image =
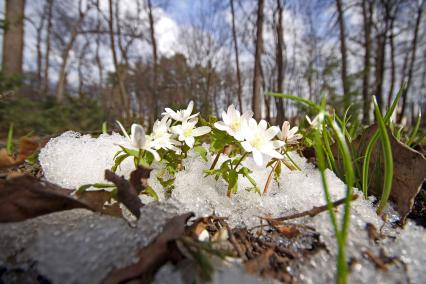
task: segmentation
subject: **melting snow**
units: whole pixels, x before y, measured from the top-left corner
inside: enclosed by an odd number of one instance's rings
[[[290,171],[284,167],[278,183],[273,181],[266,196],[244,190],[251,185],[247,180],[240,179],[239,192],[230,199],[226,197],[226,184],[211,177],[204,177],[203,170],[211,166],[211,156],[207,163],[191,151],[184,163],[185,169],[176,175],[175,188],[170,198],[166,200],[161,186],[155,177],[157,170],[152,171],[149,183],[160,195],[160,202],[143,208],[142,216],[136,228],[130,228],[124,221],[79,210],[58,213],[15,224],[0,224],[0,265],[11,255],[17,254],[20,260],[32,259],[37,262],[38,269],[55,283],[98,283],[112,267],[124,266],[134,260],[136,248],[146,245],[161,229],[166,219],[177,213],[192,211],[199,216],[215,213],[222,216],[228,216],[231,226],[252,226],[260,224],[257,217],[266,214],[279,216],[307,210],[325,203],[319,171],[296,153],[291,156],[303,171]],[[424,279],[426,256],[426,234],[424,229],[409,222],[404,230],[394,229],[385,224],[384,233],[391,236],[377,245],[368,239],[365,227],[367,222],[379,228],[383,222],[376,214],[371,201],[360,198],[352,203],[351,224],[347,248],[347,259],[356,259],[358,263],[350,275],[350,283],[422,283]],[[49,142],[39,155],[46,179],[65,187],[74,188],[87,183],[102,182],[104,169],[112,167],[112,157],[118,149],[117,145],[125,140],[121,135],[101,135],[98,139],[72,132],[67,132]],[[300,283],[332,283],[335,273],[336,243],[327,212],[312,218],[304,218],[293,221],[315,227],[329,251],[321,251],[301,266]],[[363,256],[364,251],[369,250],[377,256],[381,247],[389,257],[400,257],[402,262],[393,264],[387,272],[378,271],[372,262]],[[326,171],[333,201],[344,197],[346,185],[330,171]],[[243,164],[254,171],[252,175],[262,190],[271,169],[257,167],[251,158],[247,158]],[[168,283],[185,283],[184,278],[178,280],[172,268],[166,267],[158,273],[157,282]],[[225,270],[215,275],[215,283],[219,279],[238,275],[235,269]],[[127,176],[133,168],[130,159],[121,169],[120,174]],[[241,283],[249,280],[240,272],[241,277],[231,279]],[[337,214],[341,218],[342,206]],[[151,201],[145,197],[144,202]]]

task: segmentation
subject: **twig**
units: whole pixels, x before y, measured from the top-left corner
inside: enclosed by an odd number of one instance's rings
[[[276,168],[281,161],[277,160],[272,168],[271,172],[270,172],[266,183],[264,187],[263,194],[266,194],[268,190],[270,184],[272,180],[272,176]]]
[[[309,210],[294,214],[277,218],[259,217],[262,219],[269,221],[276,222],[280,222],[288,220],[293,219],[299,218],[307,216],[313,217],[327,210],[328,209],[327,205],[322,205],[324,206],[314,207]],[[336,207],[345,203],[346,198],[342,198],[332,203],[332,207]],[[351,199],[351,201],[353,201],[357,199],[359,195],[353,195]]]

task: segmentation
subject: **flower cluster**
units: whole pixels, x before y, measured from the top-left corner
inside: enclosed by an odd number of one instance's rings
[[[290,129],[290,123],[286,121],[283,123],[281,131],[277,126],[272,126],[268,127],[267,121],[262,120],[258,123],[253,117],[253,112],[246,112],[241,115],[239,111],[235,109],[234,105],[230,105],[227,110],[222,112],[222,121],[217,122],[213,125],[221,131],[225,131],[231,136],[241,143],[241,145],[245,151],[252,154],[253,158],[257,165],[261,165],[264,163],[264,159],[263,155],[278,159],[283,159],[283,154],[278,150],[287,144],[297,144],[302,135],[297,133],[298,131],[298,127],[294,127]]]
[[[250,175],[252,170],[242,165],[242,161],[250,154],[257,165],[261,166],[267,162],[267,167],[272,166],[272,172],[279,176],[282,163],[290,168],[298,168],[291,159],[287,152],[295,149],[296,145],[302,137],[298,132],[298,127],[291,128],[289,122],[284,122],[281,128],[274,126],[269,126],[265,120],[255,121],[252,111],[241,114],[234,105],[230,105],[227,110],[222,112],[222,121],[211,123],[204,121],[205,126],[197,126],[199,119],[199,113],[193,114],[194,103],[192,100],[185,109],[175,111],[167,107],[160,120],[155,121],[151,133],[146,135],[144,128],[138,124],[132,124],[129,136],[120,122],[117,122],[128,141],[125,145],[120,145],[121,149],[114,158],[114,171],[123,160],[129,157],[133,157],[136,166],[142,165],[150,166],[153,161],[161,161],[164,166],[157,174],[157,178],[167,191],[172,190],[175,173],[182,168],[182,160],[187,157],[187,153],[191,148],[207,161],[207,150],[201,144],[200,137],[211,132],[209,136],[210,146],[210,153],[215,153],[216,157],[209,170],[204,171],[208,175],[213,175],[217,178],[222,177],[228,185],[228,196],[237,191],[239,175],[248,179],[256,191],[260,192],[256,182]],[[219,168],[214,168],[221,154],[225,154],[232,158],[225,160]],[[268,183],[263,191],[266,192]],[[285,156],[293,163],[288,162]]]

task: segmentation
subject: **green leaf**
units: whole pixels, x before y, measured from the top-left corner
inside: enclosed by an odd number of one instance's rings
[[[202,146],[197,146],[192,149],[205,161],[207,161],[207,149],[206,149]]]
[[[81,186],[77,189],[76,193],[82,193],[86,191],[90,188],[93,187],[98,189],[115,188],[117,187],[113,184],[97,183],[94,184],[86,184]]]
[[[119,145],[119,146],[122,150],[124,152],[130,156],[132,156],[138,158],[139,156],[139,151],[137,150],[130,149],[126,148],[123,146]]]
[[[140,159],[139,164],[145,167],[150,167],[150,166],[154,160],[154,158],[153,154],[147,151],[145,151],[142,159]]]
[[[234,171],[230,171],[228,174],[228,196],[232,195],[230,194],[232,193],[236,193],[238,190],[238,173]]]
[[[315,110],[319,111],[320,110],[320,106],[309,100],[298,96],[288,95],[290,94],[278,93],[269,92],[265,94],[268,96],[272,96],[276,97],[290,99],[299,102],[303,103]]]
[[[421,119],[421,112],[419,112],[418,117],[416,123],[414,127],[406,144],[409,146],[412,146],[413,143],[416,138],[420,125]]]
[[[14,126],[13,123],[11,123],[8,130],[7,140],[6,147],[7,152],[9,155],[10,157],[13,153],[14,146],[13,141],[13,130]]]
[[[158,201],[159,199],[159,198],[157,194],[153,189],[151,186],[147,186],[142,193],[147,195],[153,198],[154,200]]]
[[[107,123],[105,120],[102,124],[102,132],[103,134],[107,134],[108,130],[107,129]]]
[[[117,169],[122,162],[130,155],[126,154],[126,153],[116,157],[114,161],[114,165],[112,166],[111,171],[116,172],[117,170]]]
[[[394,165],[393,164],[392,150],[391,145],[386,126],[376,100],[373,96],[373,101],[375,109],[375,113],[376,117],[379,127],[381,140],[384,156],[384,181],[382,195],[380,199],[379,204],[377,209],[377,213],[381,214],[386,205],[391,191],[392,185]]]

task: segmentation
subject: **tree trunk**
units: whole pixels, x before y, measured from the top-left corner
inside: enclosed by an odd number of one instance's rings
[[[369,92],[370,84],[369,82],[370,78],[370,68],[371,46],[371,33],[373,10],[373,5],[371,0],[362,2],[362,7],[364,26],[364,51],[365,49],[364,58],[363,83],[362,93],[363,103],[363,123],[367,125],[370,121],[370,96]]]
[[[399,124],[402,120],[404,116],[405,111],[407,102],[408,91],[411,84],[414,66],[415,62],[417,45],[417,42],[418,34],[424,5],[425,1],[419,7],[417,11],[415,27],[413,36],[410,63],[408,71],[408,75],[406,83],[406,87],[403,92],[402,97],[402,105],[400,114],[398,116],[398,122]]]
[[[22,74],[23,57],[24,39],[24,32],[25,0],[6,0],[6,15],[5,13],[6,26],[3,37],[3,46],[2,69],[5,76],[21,76]]]
[[[155,29],[153,13],[152,6],[152,2],[151,0],[147,0],[148,4],[148,12],[150,31],[151,43],[152,49],[153,63],[152,61],[153,67],[153,87],[152,92],[154,108],[154,112],[153,114],[154,120],[157,119],[158,115],[158,101],[162,99],[158,97],[157,98],[158,91],[157,93],[158,83],[158,63],[157,46],[155,34]]]
[[[234,0],[230,0],[231,11],[232,19],[232,34],[234,45],[235,56],[236,66],[236,74],[237,78],[238,90],[237,88],[238,96],[239,108],[241,113],[243,112],[242,91],[241,74],[239,60],[239,53],[237,36],[236,31],[235,19]]]
[[[45,12],[43,12],[42,16],[41,16],[39,24],[36,29],[36,41],[37,61],[37,88],[38,88],[37,92],[40,92],[40,88],[42,84],[42,69],[43,65],[42,60],[43,55],[42,54],[41,44],[43,31],[45,19]]]
[[[347,109],[351,103],[350,92],[350,83],[348,79],[347,70],[347,57],[346,36],[344,16],[344,13],[341,0],[336,0],[336,4],[338,16],[338,20],[340,35],[340,42],[341,62],[341,78],[343,90],[343,98],[344,108]]]
[[[395,52],[394,37],[394,24],[395,16],[393,16],[391,20],[390,27],[390,34],[389,38],[391,63],[391,74],[390,85],[387,102],[387,107],[390,107],[391,104],[394,91],[395,82],[396,74]]]
[[[115,71],[119,87],[119,91],[122,104],[124,108],[124,114],[126,119],[130,119],[130,111],[127,98],[127,95],[124,83],[122,79],[122,75],[119,66],[116,52],[114,36],[114,22],[113,5],[112,0],[109,0],[109,29],[111,48],[113,60]]]
[[[258,0],[257,19],[256,28],[257,26],[256,39],[255,62],[254,67],[253,88],[252,107],[254,114],[254,118],[257,120],[261,119],[262,114],[262,110],[261,105],[262,107],[261,90],[262,83],[261,70],[261,60],[263,49],[263,32],[264,4],[264,0]]]
[[[52,20],[53,6],[54,0],[47,0],[48,9],[47,16],[47,24],[46,43],[45,58],[44,69],[43,88],[43,92],[47,95],[49,91],[49,78],[50,58],[51,40],[52,28]]]
[[[64,94],[66,78],[66,69],[69,57],[69,54],[73,47],[76,39],[78,35],[80,26],[84,20],[86,13],[80,13],[80,16],[77,22],[72,29],[71,33],[70,38],[62,53],[62,63],[60,67],[59,76],[56,91],[56,98],[58,102],[62,102],[64,98]]]
[[[283,20],[283,6],[280,0],[276,0],[277,6],[278,20],[276,24],[277,41],[276,48],[276,58],[277,74],[277,93],[283,93],[284,69],[284,58],[283,54],[284,46]],[[279,98],[274,98],[277,110],[276,124],[281,125],[285,118],[285,112],[284,108],[283,99]]]

